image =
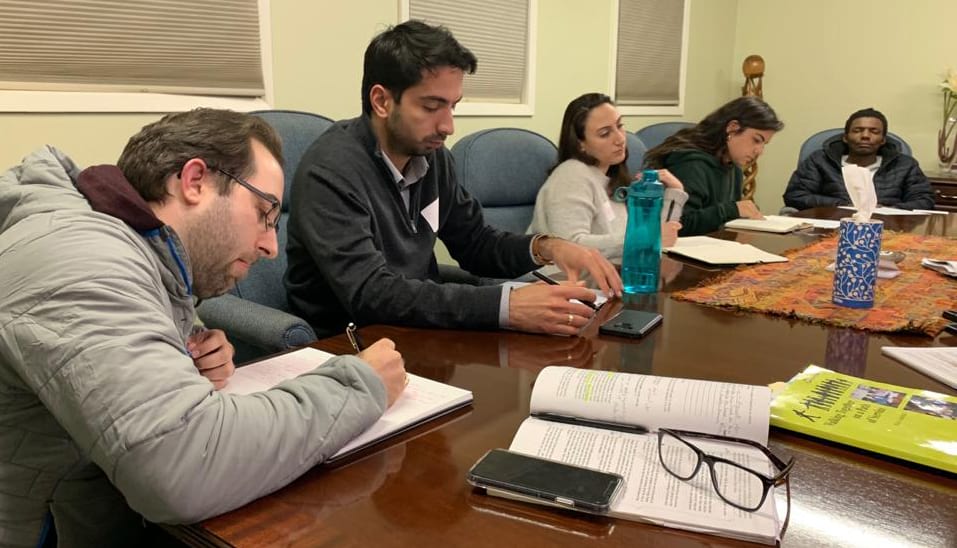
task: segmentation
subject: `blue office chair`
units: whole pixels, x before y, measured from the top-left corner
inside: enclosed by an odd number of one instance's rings
[[[237,364],[269,354],[304,345],[317,339],[317,335],[307,322],[289,312],[289,306],[282,279],[287,265],[286,248],[290,189],[292,180],[302,156],[315,139],[333,124],[332,119],[312,113],[284,110],[252,112],[274,127],[282,138],[284,162],[284,197],[278,235],[278,257],[273,260],[259,260],[250,270],[247,276],[228,294],[203,302],[197,311],[207,327],[223,329],[236,349],[234,360]]]
[[[545,181],[549,171],[557,162],[557,149],[553,143],[541,135],[528,130],[513,128],[496,128],[479,131],[457,141],[451,150],[459,183],[482,204],[486,223],[500,229],[517,233],[525,233],[531,221],[538,191]]]
[[[675,122],[665,122],[653,124],[640,129],[635,132],[636,136],[640,139],[645,146],[647,151],[657,146],[670,136],[682,129],[694,126],[694,123],[681,121]]]
[[[820,131],[808,137],[802,145],[799,152],[798,165],[808,156],[814,152],[822,148],[824,142],[831,137],[843,134],[845,128],[833,128]],[[895,142],[902,153],[907,155],[912,156],[912,149],[902,138],[892,132],[888,132],[887,137],[889,140]]]
[[[644,156],[648,149],[645,144],[638,136],[631,132],[626,132],[626,136],[628,155],[626,163],[629,173],[633,176],[641,171],[643,162]]]

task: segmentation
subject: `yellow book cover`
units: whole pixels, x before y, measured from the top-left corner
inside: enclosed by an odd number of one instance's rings
[[[771,425],[956,473],[957,469],[957,397],[929,391],[901,387],[846,375],[810,364],[806,369],[781,386],[772,388],[775,393],[771,405]]]

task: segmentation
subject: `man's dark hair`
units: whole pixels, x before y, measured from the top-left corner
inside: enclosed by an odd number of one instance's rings
[[[251,140],[259,141],[282,164],[281,139],[273,128],[263,119],[253,115],[220,109],[199,108],[190,111],[170,114],[144,127],[128,141],[117,163],[126,178],[147,202],[163,202],[167,196],[166,182],[170,175],[178,174],[188,160],[199,157],[209,165],[243,178],[251,176],[254,171]],[[222,195],[228,194],[232,181],[229,177],[221,176],[217,191]]]
[[[389,90],[398,104],[405,90],[419,83],[422,79],[424,70],[433,70],[443,67],[456,67],[469,74],[474,73],[477,67],[476,57],[456,40],[447,28],[440,26],[432,26],[417,20],[410,20],[398,25],[391,27],[374,38],[367,48],[364,57],[364,70],[361,90],[363,114],[370,115],[372,110],[369,94],[372,87],[377,84]]]
[[[644,159],[645,166],[654,169],[663,169],[665,158],[671,153],[678,150],[697,149],[711,154],[720,159],[727,148],[728,135],[726,127],[732,121],[737,121],[740,127],[738,134],[749,128],[760,130],[781,131],[784,126],[772,108],[761,99],[753,96],[744,96],[732,100],[708,115],[693,127],[682,129],[657,146],[646,152]]]
[[[852,122],[856,119],[864,117],[879,119],[883,125],[883,131],[882,135],[886,137],[888,130],[888,123],[886,117],[879,111],[873,108],[869,107],[857,111],[850,115],[845,124],[844,133],[846,136],[849,132]]]

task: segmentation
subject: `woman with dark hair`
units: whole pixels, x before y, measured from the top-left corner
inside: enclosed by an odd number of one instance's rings
[[[616,188],[630,185],[633,178],[626,165],[627,154],[626,139],[620,115],[609,96],[598,93],[589,93],[572,100],[565,110],[559,141],[558,163],[553,169],[537,196],[530,233],[550,233],[588,247],[596,248],[609,259],[621,258],[628,213],[625,204],[609,199]],[[665,170],[660,170],[659,177],[666,187],[665,201],[674,200],[678,209],[687,197],[682,188],[681,182]],[[681,226],[677,221],[662,225],[663,245],[672,246]]]
[[[741,217],[756,219],[764,218],[752,200],[742,200],[742,169],[753,162],[761,155],[775,133],[783,129],[783,125],[769,105],[757,97],[748,96],[734,99],[710,114],[695,126],[681,130],[647,152],[644,159],[645,165],[650,168],[669,170],[682,181],[689,197],[681,218],[682,226],[680,236],[700,235],[715,231],[725,222]]]

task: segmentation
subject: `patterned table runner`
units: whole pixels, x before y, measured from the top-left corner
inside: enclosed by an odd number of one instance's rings
[[[895,279],[878,279],[874,307],[870,309],[851,309],[832,304],[833,273],[824,269],[836,259],[837,234],[824,238],[805,247],[784,252],[790,262],[772,264],[743,266],[705,282],[697,287],[673,293],[673,298],[711,306],[751,312],[759,312],[801,319],[824,324],[880,332],[908,332],[936,336],[948,322],[941,317],[942,310],[957,308],[957,281],[920,266],[922,257],[957,260],[957,239],[884,231],[882,251],[903,251],[906,258],[898,265],[903,273]]]

